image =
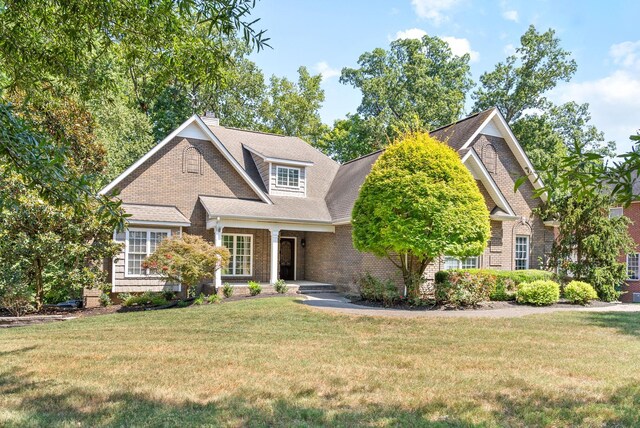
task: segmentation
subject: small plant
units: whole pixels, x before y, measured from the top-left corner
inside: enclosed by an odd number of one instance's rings
[[[564,290],[564,297],[572,303],[584,305],[588,304],[592,300],[594,300],[598,298],[597,292],[595,290],[591,285],[585,282],[579,281],[570,281],[566,286]]]
[[[99,302],[101,306],[106,307],[110,306],[112,305],[112,301],[108,293],[103,291],[99,297]]]
[[[550,305],[557,302],[560,296],[560,287],[558,283],[550,280],[536,280],[538,281],[526,282],[519,285],[517,293],[517,302],[541,306],[546,305]]]
[[[147,291],[139,295],[126,295],[126,299],[124,294],[120,296],[123,300],[123,306],[129,307],[132,306],[162,306],[168,303],[166,299],[159,293],[155,293]]]
[[[205,299],[205,297],[203,293],[201,293],[194,299],[193,304],[196,305],[201,305],[204,303]]]
[[[249,281],[248,284],[249,291],[251,296],[255,296],[261,293],[262,289],[262,286],[258,283],[254,281]]]
[[[216,303],[220,303],[221,301],[221,297],[217,294],[212,294],[207,297],[207,302],[211,304]]]
[[[174,299],[175,297],[175,293],[173,290],[167,289],[162,291],[162,296],[168,301],[170,301]]]
[[[222,291],[225,298],[229,298],[233,295],[234,291],[234,287],[229,284],[230,283],[225,283],[222,288]]]
[[[285,282],[283,279],[279,279],[275,282],[274,287],[276,292],[281,294],[285,294],[287,292],[288,288],[287,284]]]
[[[181,308],[187,307],[188,306],[188,302],[184,301],[185,300],[181,300],[177,302],[176,307]]]

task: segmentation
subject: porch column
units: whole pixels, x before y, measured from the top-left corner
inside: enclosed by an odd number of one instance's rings
[[[270,228],[271,238],[271,261],[270,280],[270,284],[274,284],[278,279],[278,274],[279,248],[279,242],[280,228]]]
[[[222,246],[222,233],[223,227],[219,220],[215,223],[214,232],[214,244],[217,248]],[[222,287],[222,269],[218,269],[215,272],[214,284],[217,291]]]

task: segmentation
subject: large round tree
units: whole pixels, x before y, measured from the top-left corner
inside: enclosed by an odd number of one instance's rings
[[[386,149],[373,166],[362,187],[354,207],[352,217],[354,245],[358,250],[389,258],[402,272],[404,282],[410,295],[415,295],[426,267],[437,258],[444,254],[457,257],[475,256],[482,253],[490,236],[489,211],[473,177],[453,149],[424,133],[408,134]]]

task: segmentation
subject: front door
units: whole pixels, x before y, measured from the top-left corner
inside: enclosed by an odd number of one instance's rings
[[[295,280],[295,239],[291,238],[280,238],[279,269],[279,278],[285,280]]]

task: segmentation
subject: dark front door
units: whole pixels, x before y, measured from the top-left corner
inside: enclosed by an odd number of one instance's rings
[[[291,238],[282,238],[280,241],[279,266],[279,278],[285,280],[294,280],[295,270],[295,239]]]

